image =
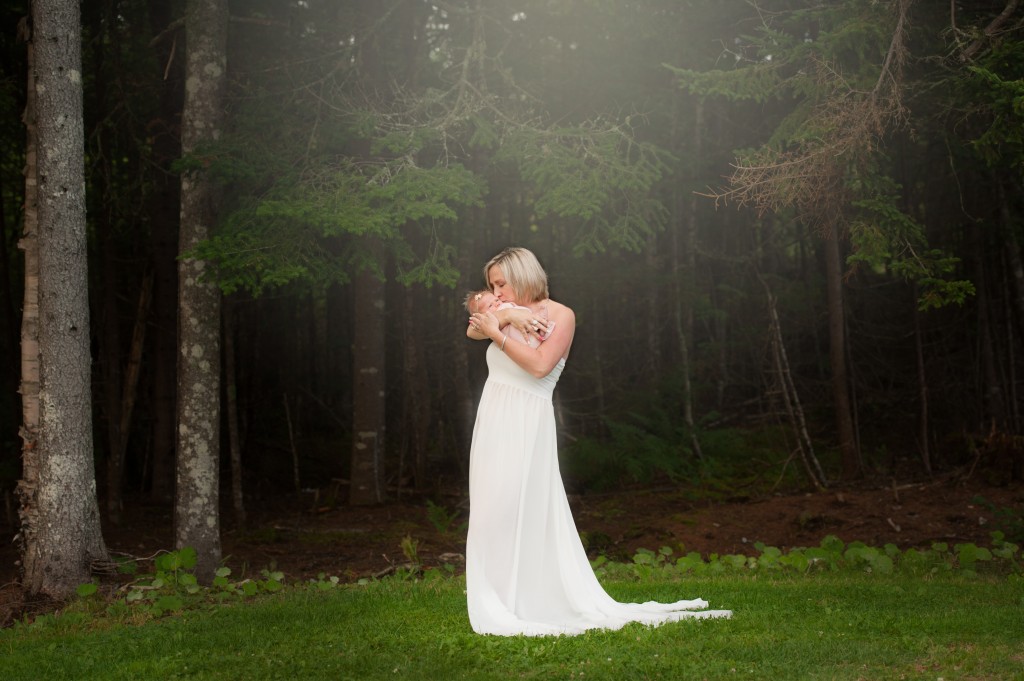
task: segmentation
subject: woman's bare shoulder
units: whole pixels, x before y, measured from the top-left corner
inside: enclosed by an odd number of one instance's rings
[[[574,319],[575,316],[573,310],[569,307],[552,299],[548,299],[548,316],[552,319],[565,320]]]

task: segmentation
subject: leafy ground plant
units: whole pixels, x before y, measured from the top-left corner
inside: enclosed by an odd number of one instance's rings
[[[0,633],[0,678],[7,680],[50,678],[354,679],[435,678],[483,679],[762,678],[784,679],[941,678],[1020,678],[1024,647],[1020,632],[1024,587],[1015,546],[1000,540],[990,549],[938,545],[912,553],[844,543],[833,536],[817,547],[786,553],[765,547],[757,557],[717,556],[699,563],[692,553],[677,557],[672,549],[638,552],[631,563],[598,562],[605,588],[618,600],[637,601],[702,597],[735,613],[731,620],[688,621],[651,628],[639,625],[565,638],[489,637],[472,634],[465,611],[465,580],[431,569],[416,580],[401,576],[349,585],[324,576],[303,584],[283,584],[215,607],[202,595],[231,592],[224,583],[189,593],[190,582],[179,578],[189,556],[170,559],[155,571],[184,585],[183,608],[140,619],[84,607],[93,596],[59,614],[22,622]],[[152,584],[156,575],[138,581]]]

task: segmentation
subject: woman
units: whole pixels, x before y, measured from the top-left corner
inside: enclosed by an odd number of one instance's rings
[[[576,530],[558,468],[556,434],[551,395],[567,359],[576,328],[573,310],[548,298],[547,276],[533,253],[523,248],[508,248],[490,260],[483,270],[489,287],[500,300],[524,307],[472,314],[467,332],[469,338],[493,340],[487,351],[489,374],[480,402],[472,441],[470,467],[470,515],[466,554],[467,599],[470,622],[476,633],[504,635],[576,634],[595,628],[615,629],[633,621],[654,624],[686,618],[729,617],[730,611],[690,611],[708,605],[701,599],[671,603],[620,603],[613,600],[598,583]],[[506,323],[545,340],[537,347],[507,338],[499,328]]]

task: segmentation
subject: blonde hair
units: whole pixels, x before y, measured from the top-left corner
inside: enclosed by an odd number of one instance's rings
[[[545,271],[534,254],[526,248],[518,247],[508,247],[488,261],[483,270],[485,282],[489,285],[489,270],[496,265],[501,268],[502,272],[516,294],[517,303],[524,304],[543,300],[549,297],[547,276]]]

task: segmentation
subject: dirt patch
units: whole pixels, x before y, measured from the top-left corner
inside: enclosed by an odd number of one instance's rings
[[[571,496],[570,501],[578,527],[591,555],[605,554],[614,559],[628,559],[640,548],[670,547],[676,552],[757,554],[756,542],[785,549],[818,545],[827,534],[880,547],[889,542],[903,549],[940,542],[990,544],[990,532],[1015,522],[1019,531],[1024,508],[1024,485],[992,486],[980,481],[945,480],[913,483],[888,482],[839,487],[826,491],[721,502],[695,501],[693,491],[678,488],[632,489],[612,494]],[[311,502],[264,504],[245,529],[233,526],[226,511],[222,544],[225,561],[235,576],[256,575],[264,568],[281,569],[289,580],[306,580],[321,573],[349,580],[386,574],[409,561],[411,552],[423,566],[453,565],[459,572],[463,567],[465,528],[469,505],[458,495],[427,498],[417,496],[378,507],[319,507]],[[134,503],[124,526],[103,528],[110,551],[146,558],[173,546],[171,509]],[[17,582],[17,552],[9,534],[0,552],[0,627],[25,613],[49,609],[52,603],[27,600]]]

